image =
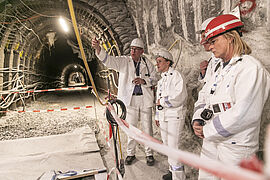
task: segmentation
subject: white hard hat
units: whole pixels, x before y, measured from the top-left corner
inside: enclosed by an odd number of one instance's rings
[[[144,48],[144,44],[142,40],[143,39],[138,38],[134,38],[136,39],[133,39],[130,45],[131,46],[142,48]]]
[[[163,49],[160,49],[155,56],[155,58],[162,57],[173,62],[173,57],[171,53],[167,50]]]
[[[239,6],[237,6],[228,13],[231,14],[235,16],[239,19],[241,20],[240,11]]]
[[[195,33],[200,34],[204,31],[205,31],[205,30],[207,26],[210,22],[210,21],[214,19],[216,17],[212,17],[207,19],[201,24],[201,29]]]

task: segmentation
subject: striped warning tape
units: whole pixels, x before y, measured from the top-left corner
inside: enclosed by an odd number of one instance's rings
[[[250,180],[265,180],[266,178],[264,175],[247,169],[226,164],[219,161],[210,159],[202,158],[195,154],[188,152],[172,148],[168,146],[163,144],[160,141],[145,133],[133,126],[129,124],[125,121],[119,118],[116,113],[113,106],[110,104],[108,104],[107,107],[116,121],[120,128],[130,137],[142,144],[173,159],[196,168],[201,169],[223,179],[230,180],[237,180],[241,179]]]
[[[17,91],[1,91],[0,94],[8,94],[12,93],[14,94],[33,93],[47,92],[60,91],[69,91],[76,90],[85,89],[92,88],[92,86],[85,86],[83,87],[77,87],[61,88],[51,89],[37,90],[21,91],[15,90]]]
[[[21,113],[38,112],[42,113],[43,112],[55,112],[64,111],[77,110],[88,109],[93,107],[89,105],[88,105],[84,107],[80,107],[66,108],[55,109],[39,110],[32,110],[22,111],[24,110],[20,111],[0,111],[0,113],[15,112]]]

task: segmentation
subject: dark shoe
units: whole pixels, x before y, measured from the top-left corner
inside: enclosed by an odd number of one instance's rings
[[[148,166],[153,166],[155,162],[155,160],[153,156],[146,156],[146,162]]]
[[[162,179],[165,180],[172,180],[172,172],[170,170],[168,173],[162,176]]]
[[[134,160],[136,159],[135,155],[133,156],[127,156],[125,160],[125,165],[131,165]]]

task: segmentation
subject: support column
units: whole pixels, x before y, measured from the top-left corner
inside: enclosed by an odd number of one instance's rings
[[[0,69],[1,71],[4,67],[5,54],[4,50],[5,51],[6,44],[7,45],[8,45],[7,42],[8,44],[8,39],[10,32],[10,30],[6,30],[1,41],[0,50]],[[3,88],[4,78],[4,73],[2,72],[0,72],[0,89],[2,92]]]
[[[19,66],[19,62],[20,56],[19,58],[20,50],[18,49],[14,49],[13,52],[14,56],[13,57],[13,71],[17,70],[18,72]],[[12,74],[13,78],[17,72],[13,72]]]
[[[16,43],[13,43],[11,46],[6,49],[5,50],[5,57],[4,68],[6,68],[5,72],[6,71],[8,71],[4,73],[4,82],[11,82],[13,78],[13,72],[12,74],[13,69],[13,65],[14,61],[13,62],[14,57],[14,53],[13,49],[16,47]],[[12,89],[12,83],[8,83],[10,84],[5,88],[3,89],[8,90]]]
[[[24,61],[25,51],[24,52],[25,48],[25,42],[26,44],[25,40],[20,46],[18,50],[18,57],[17,55],[15,59],[14,57],[15,64],[17,65],[17,72],[15,74],[16,78],[18,78],[22,76],[24,76],[24,65],[25,65]],[[23,80],[24,78],[19,79],[23,82]]]
[[[8,46],[6,49],[5,47],[4,54],[5,54],[4,59],[4,64],[3,69],[4,67],[3,76],[3,81],[5,84],[3,86],[3,90],[9,90],[11,86],[9,83],[10,81],[9,79],[10,75],[9,77],[10,69],[10,65],[9,67],[10,63],[12,54],[11,51],[11,50]]]
[[[26,51],[25,53],[24,62],[25,60],[24,79],[24,83],[25,85],[29,85],[30,80],[29,82],[30,75],[29,73],[30,71],[29,67],[30,63],[29,60],[30,62],[29,50],[30,52],[30,46],[28,46],[25,51]]]
[[[0,50],[0,68],[1,70],[4,66],[4,60],[5,54],[4,53],[4,49],[1,45]],[[2,92],[3,88],[3,82],[4,82],[3,78],[3,74],[4,73],[0,72],[0,89]]]

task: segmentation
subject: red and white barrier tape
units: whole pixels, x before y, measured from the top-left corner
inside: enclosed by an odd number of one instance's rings
[[[24,110],[20,111],[0,111],[1,113],[12,112],[24,113],[35,112],[41,112],[39,113],[44,112],[55,112],[64,111],[77,110],[88,109],[93,107],[89,105],[90,106],[80,107],[67,108],[55,109],[39,110],[32,110],[22,111]]]
[[[209,159],[205,159],[195,154],[188,152],[180,150],[174,149],[163,144],[159,141],[154,138],[131,125],[130,125],[123,120],[118,117],[112,105],[108,104],[107,106],[117,123],[120,127],[126,134],[134,139],[139,142],[149,147],[154,150],[170,157],[190,166],[206,171],[218,177],[223,178],[229,180],[237,180],[241,179],[250,180],[265,180],[265,176],[256,172],[252,171],[246,169],[225,164],[219,161]]]
[[[67,91],[78,90],[92,88],[92,86],[85,86],[83,87],[77,87],[61,88],[51,89],[37,90],[21,91],[4,91],[0,92],[0,94],[11,94],[9,93],[16,94],[32,93],[50,92],[57,91]]]
[[[110,149],[111,147],[109,140],[112,138],[110,137],[108,137],[105,130],[106,129],[104,123],[102,121],[98,121],[101,127],[102,130],[103,128],[103,134],[107,144]]]
[[[116,172],[116,177],[117,175],[118,180],[123,180],[122,176],[117,168],[113,167],[115,168],[113,168],[109,171],[107,176],[107,180],[111,179],[110,178],[111,173],[114,171]]]
[[[270,180],[270,125],[268,125],[267,130],[265,142],[265,166],[264,171],[267,177],[269,177]]]

